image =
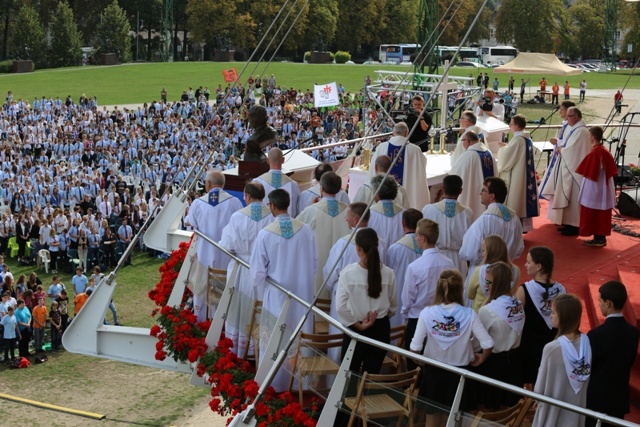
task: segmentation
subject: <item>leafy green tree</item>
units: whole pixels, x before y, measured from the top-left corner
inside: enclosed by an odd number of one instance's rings
[[[56,8],[50,29],[51,43],[49,55],[50,64],[55,67],[59,67],[80,65],[82,56],[81,47],[81,35],[74,20],[73,13],[69,5],[66,1],[61,1]]]
[[[25,59],[29,58],[39,65],[46,64],[46,50],[44,40],[44,32],[38,12],[31,6],[25,4],[19,10],[16,17],[10,39],[10,48],[12,55]]]
[[[95,32],[93,46],[98,53],[117,53],[121,62],[131,62],[131,38],[129,34],[131,29],[129,21],[125,11],[118,5],[117,0],[113,0],[113,2],[105,8],[101,15],[100,23]]]
[[[140,18],[140,28],[141,34],[147,32],[146,43],[146,59],[150,62],[152,53],[153,33],[155,31],[160,32],[162,28],[162,24],[163,0],[119,0],[119,4],[125,11],[129,17],[131,29],[135,31],[137,28],[137,19]],[[142,41],[140,41],[141,53],[139,59],[143,59],[142,50]]]
[[[344,50],[353,54],[360,51],[363,45],[375,45],[382,43],[382,36],[384,31],[387,27],[387,16],[385,16],[386,0],[372,0],[368,1],[356,0],[339,0],[339,9],[340,11],[334,44],[337,50]],[[395,40],[386,40],[383,42],[395,42]]]
[[[77,24],[78,28],[82,35],[82,42],[85,46],[90,44],[95,38],[95,34],[96,30],[101,23],[102,13],[108,5],[112,3],[113,0],[70,0],[69,4],[73,11],[75,20]],[[55,2],[55,0],[41,0],[44,2]]]
[[[394,1],[387,1],[385,7],[384,13],[387,21],[386,27],[381,31],[380,38],[380,43],[393,42],[409,43],[418,42],[417,37],[417,12],[419,9],[420,0],[398,0]]]
[[[619,52],[620,57],[626,59],[636,62],[640,56],[640,3],[633,3],[624,6],[623,13],[624,19],[622,19],[623,27],[627,29],[624,39],[623,48],[621,52]],[[632,53],[627,53],[627,47],[630,43],[632,46]]]
[[[328,51],[328,46],[334,39],[337,26],[339,11],[338,0],[310,0],[307,15],[304,34],[299,47],[307,49],[315,48],[318,41],[320,35]]]
[[[543,52],[552,52],[554,48],[554,41],[556,33],[556,19],[562,12],[562,0],[502,0],[496,19],[496,36],[499,41],[506,43],[513,43],[520,51]]]
[[[233,0],[223,3],[217,0],[188,0],[186,12],[188,17],[188,23],[191,30],[191,38],[196,41],[203,42],[213,47],[218,46],[218,41],[222,42],[225,35],[229,38],[232,45],[239,46],[248,46],[255,43],[254,33],[256,26],[248,10],[243,11],[238,9],[239,3]]]
[[[267,36],[265,47],[273,39],[269,51],[273,51],[280,43],[287,32],[289,33],[283,44],[281,49],[297,49],[303,47],[302,42],[305,31],[305,25],[309,8],[306,8],[300,13],[302,2],[295,3],[290,1]],[[250,2],[251,15],[259,31],[256,37],[260,39],[281,9],[286,0],[273,0],[269,2]],[[280,31],[275,35],[278,28],[284,21],[284,24]],[[300,16],[294,26],[294,21],[299,14]]]

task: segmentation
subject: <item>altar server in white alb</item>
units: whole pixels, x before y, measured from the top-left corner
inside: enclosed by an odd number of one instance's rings
[[[333,172],[325,172],[320,179],[320,184],[322,199],[308,207],[296,218],[307,225],[314,231],[317,248],[318,260],[320,266],[324,266],[330,251],[334,244],[342,237],[349,232],[349,227],[346,220],[346,212],[348,205],[335,199],[341,188],[341,180],[340,176]],[[323,282],[322,270],[316,274],[315,289],[316,293],[320,288]]]
[[[289,194],[284,189],[276,189],[269,194],[269,207],[276,220],[259,232],[250,258],[251,280],[256,292],[256,298],[263,300],[263,309],[260,321],[260,361],[266,357],[266,348],[272,333],[283,334],[281,343],[285,343],[291,335],[292,331],[303,317],[306,311],[305,307],[295,301],[291,301],[285,320],[286,328],[282,333],[275,323],[287,299],[286,295],[268,282],[268,277],[306,301],[311,302],[314,296],[314,280],[318,265],[318,260],[314,235],[309,226],[289,216],[287,212],[290,202]],[[284,391],[288,386],[290,375],[281,368],[271,384],[278,391]],[[302,332],[313,333],[313,317],[310,316],[305,323]]]
[[[314,176],[316,183],[314,186],[302,192],[298,200],[298,212],[302,212],[306,208],[317,201],[322,197],[320,185],[320,180],[323,174],[327,172],[333,172],[332,166],[328,163],[321,163],[314,169]],[[348,205],[350,203],[350,199],[345,191],[341,189],[336,195],[335,198],[339,201]]]
[[[482,249],[482,243],[486,237],[494,234],[502,237],[509,249],[509,257],[512,261],[519,258],[524,248],[521,223],[514,211],[503,204],[507,196],[507,186],[503,180],[495,177],[485,179],[480,195],[483,205],[487,206],[486,211],[473,223],[465,234],[460,252],[460,257],[470,262],[468,278],[473,273],[474,269],[483,262]]]
[[[386,241],[388,245],[399,240],[405,234],[402,225],[402,216],[403,208],[395,204],[393,201],[397,195],[398,187],[393,178],[389,177],[385,178],[381,175],[377,175],[372,179],[373,191],[378,194],[374,197],[375,202],[371,207],[371,217],[369,223],[370,227],[376,231],[379,237]]]
[[[206,194],[195,200],[190,207],[189,214],[184,222],[217,243],[221,239],[223,229],[228,223],[233,213],[242,208],[242,203],[236,198],[224,191],[225,177],[220,171],[211,170],[206,173],[205,182]],[[197,277],[194,281],[194,312],[200,321],[213,317],[215,310],[213,306],[207,307],[208,291],[207,281],[208,273],[208,268],[226,269],[230,261],[230,257],[202,238],[197,239],[197,256],[200,267],[195,275]]]
[[[258,232],[275,220],[269,208],[262,203],[265,196],[264,187],[256,182],[249,182],[244,189],[244,196],[247,206],[234,213],[223,230],[220,245],[248,263]],[[242,357],[251,337],[246,336],[246,328],[250,323],[254,302],[256,298],[254,289],[250,280],[249,270],[241,266],[237,262],[232,260],[228,265],[227,286],[235,288],[225,325],[225,335],[233,341],[232,351]],[[254,355],[254,346],[252,341],[247,355]]]
[[[267,197],[274,189],[281,188],[288,192],[290,196],[291,203],[288,210],[289,215],[295,217],[298,213],[298,200],[300,193],[297,182],[286,176],[282,171],[282,166],[285,160],[282,151],[278,148],[271,148],[268,153],[267,158],[267,163],[269,164],[270,170],[259,177],[253,180],[260,183],[264,186]]]
[[[426,158],[418,146],[407,141],[409,130],[406,123],[402,122],[395,124],[393,128],[393,137],[387,142],[381,143],[376,149],[372,157],[371,162],[375,165],[375,160],[381,155],[386,155],[393,161],[398,154],[400,156],[390,171],[390,175],[394,177],[398,184],[405,188],[407,193],[409,207],[419,209],[429,202],[429,192],[426,173],[427,162]],[[370,167],[369,172],[370,180],[375,174],[375,170]]]
[[[420,211],[411,208],[404,211],[402,215],[402,223],[405,234],[401,239],[391,245],[387,253],[385,264],[393,270],[396,276],[396,292],[397,300],[400,304],[405,275],[408,266],[422,255],[422,250],[418,243],[416,235],[416,229],[418,222],[422,217]],[[400,326],[405,322],[399,310],[391,319],[391,327]]]
[[[422,212],[424,218],[429,219],[439,224],[439,236],[436,246],[442,254],[450,258],[458,270],[465,277],[468,270],[467,261],[460,258],[459,253],[462,243],[464,235],[473,221],[473,214],[471,210],[457,201],[464,185],[462,179],[456,175],[448,175],[443,180],[443,189],[444,195],[442,200],[436,203],[425,206]]]
[[[463,188],[458,200],[461,204],[471,209],[473,213],[473,221],[475,221],[486,209],[478,195],[481,191],[484,180],[488,178],[496,175],[498,170],[496,162],[490,150],[480,141],[478,136],[475,132],[467,131],[463,135],[461,140],[466,148],[454,166],[452,165],[449,175],[457,175],[463,180]]]

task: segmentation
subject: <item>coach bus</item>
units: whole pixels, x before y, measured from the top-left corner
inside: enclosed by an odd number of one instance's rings
[[[457,57],[457,61],[461,61],[480,62],[480,55],[479,48],[475,47],[460,47],[460,51]],[[451,60],[458,49],[458,46],[438,46],[437,51],[441,66],[445,60]]]
[[[383,63],[388,62],[393,62],[397,64],[404,62],[410,62],[412,58],[420,49],[422,45],[416,44],[401,43],[397,44],[381,44],[379,51],[379,61]]]
[[[490,65],[502,65],[507,63],[514,59],[518,54],[518,50],[511,46],[497,46],[493,47],[480,47],[480,58],[482,63]]]

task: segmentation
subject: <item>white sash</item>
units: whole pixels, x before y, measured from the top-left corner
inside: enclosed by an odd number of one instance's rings
[[[487,304],[487,307],[508,324],[517,334],[521,335],[525,320],[524,308],[521,302],[516,298],[511,296],[503,295]]]
[[[574,346],[566,336],[562,336],[558,338],[561,347],[565,369],[571,386],[575,394],[578,394],[585,382],[590,378],[592,357],[590,343],[588,337],[584,334],[580,334],[579,354],[576,350]]]
[[[546,289],[544,287],[534,280],[530,280],[524,284],[537,310],[546,323],[549,329],[553,328],[550,316],[551,312],[551,303],[558,295],[566,293],[566,289],[560,283],[556,282],[548,288],[548,297],[546,300],[542,297]]]
[[[443,350],[447,350],[459,338],[463,335],[470,326],[473,312],[471,308],[464,307],[460,305],[456,305],[450,312],[440,305],[427,307],[424,311],[425,314],[424,319],[429,329],[430,337],[434,339]]]

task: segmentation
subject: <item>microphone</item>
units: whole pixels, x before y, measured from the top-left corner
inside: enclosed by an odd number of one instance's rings
[[[552,113],[554,113],[558,111],[561,107],[559,106],[557,106],[553,108]]]

